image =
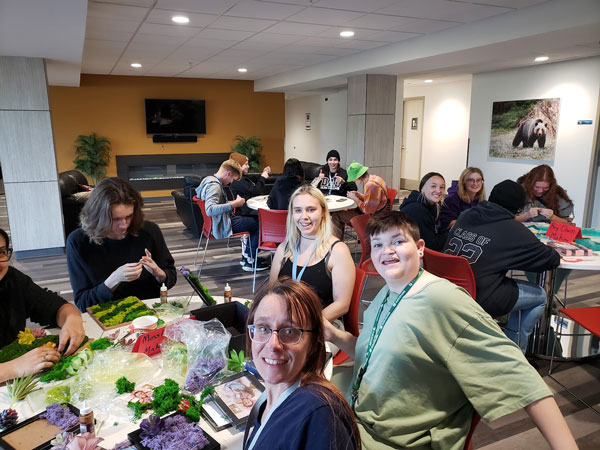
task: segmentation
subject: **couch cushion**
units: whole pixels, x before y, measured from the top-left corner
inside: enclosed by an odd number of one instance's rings
[[[184,194],[187,199],[192,200],[193,196],[196,194],[195,190],[200,184],[203,178],[204,177],[198,176],[184,176]]]

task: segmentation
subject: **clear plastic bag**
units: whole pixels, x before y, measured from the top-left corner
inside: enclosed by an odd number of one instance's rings
[[[205,387],[213,382],[226,365],[227,350],[231,335],[217,318],[206,322],[191,320],[184,320],[171,325],[167,326],[164,335],[169,339],[184,343],[187,348],[187,373],[184,388],[192,394],[198,393]]]

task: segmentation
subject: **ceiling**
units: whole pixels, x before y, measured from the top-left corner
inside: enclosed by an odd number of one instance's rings
[[[531,65],[535,56],[546,53],[555,61],[600,55],[600,2],[596,0],[489,0],[467,1],[440,0],[99,0],[0,0],[0,55],[42,57],[47,61],[49,84],[78,86],[81,74],[240,79],[255,80],[256,90],[290,92],[324,89],[344,85],[349,75],[364,73],[388,73],[418,80],[425,78],[441,79],[485,71]],[[170,18],[178,13],[190,17],[189,25],[176,25]],[[338,33],[346,28],[356,32],[353,38],[341,38]],[[143,64],[140,69],[131,68],[133,62]],[[241,66],[249,70],[244,74],[237,71]]]

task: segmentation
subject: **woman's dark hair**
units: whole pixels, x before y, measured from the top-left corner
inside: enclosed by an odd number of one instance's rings
[[[262,286],[256,294],[250,308],[247,324],[253,324],[256,311],[262,300],[269,295],[276,295],[284,299],[287,309],[289,322],[313,332],[305,333],[303,338],[307,337],[311,340],[305,364],[301,371],[301,386],[315,386],[329,405],[335,416],[341,418],[345,415],[351,421],[352,437],[356,449],[360,449],[360,436],[352,410],[338,389],[324,377],[324,370],[326,362],[325,344],[321,302],[313,289],[302,281],[295,281],[288,277],[283,277],[273,283],[268,283]],[[247,354],[252,355],[252,347],[248,328],[246,334],[246,346]],[[331,434],[336,437],[336,432]],[[332,426],[336,426],[335,420]]]
[[[112,206],[121,204],[128,205],[132,205],[134,208],[132,220],[127,233],[137,236],[143,225],[144,219],[142,208],[143,204],[143,200],[141,196],[133,186],[127,181],[115,177],[113,178],[106,178],[100,181],[93,190],[82,210],[80,214],[80,221],[82,229],[92,242],[101,244],[104,238],[108,236],[112,229]]]
[[[562,187],[558,185],[553,171],[551,167],[547,165],[539,165],[517,180],[523,185],[529,199],[533,201],[536,197],[534,190],[535,183],[541,181],[549,182],[549,188],[547,192],[543,194],[543,204],[553,210],[554,214],[560,215],[559,198],[562,198],[566,201],[572,204],[572,201]]]
[[[295,158],[290,158],[285,162],[283,172],[284,176],[289,177],[297,177],[301,182],[304,178],[304,172],[301,164],[299,160]]]
[[[2,236],[4,238],[6,245],[7,248],[9,248],[9,237],[5,230],[4,231],[1,227],[0,230],[0,236]]]

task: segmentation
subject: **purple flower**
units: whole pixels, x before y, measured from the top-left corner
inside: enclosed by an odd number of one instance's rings
[[[71,412],[68,408],[64,407],[58,403],[52,403],[51,405],[47,406],[46,411],[39,416],[42,418],[46,418],[48,421],[57,426],[64,431],[79,423],[79,420],[77,416]]]
[[[208,440],[204,435],[203,431],[195,424],[191,423],[183,416],[179,414],[163,419],[163,424],[162,431],[156,436],[142,438],[141,443],[144,446],[152,450],[189,450],[202,449],[208,444]]]
[[[190,270],[186,267],[185,266],[181,266],[180,269],[180,273],[185,276],[186,276],[190,274]]]
[[[162,421],[160,417],[156,414],[152,414],[147,419],[143,419],[140,425],[141,432],[140,435],[143,438],[148,437],[152,437],[158,434],[161,430],[162,425]]]
[[[125,440],[116,444],[112,449],[113,450],[124,450],[132,448],[134,448],[134,447],[130,442],[128,439]]]
[[[198,357],[195,361],[192,367],[188,368],[185,384],[185,389],[194,394],[201,391],[203,388],[212,383],[221,370],[225,367],[226,362],[225,358],[208,358]]]

